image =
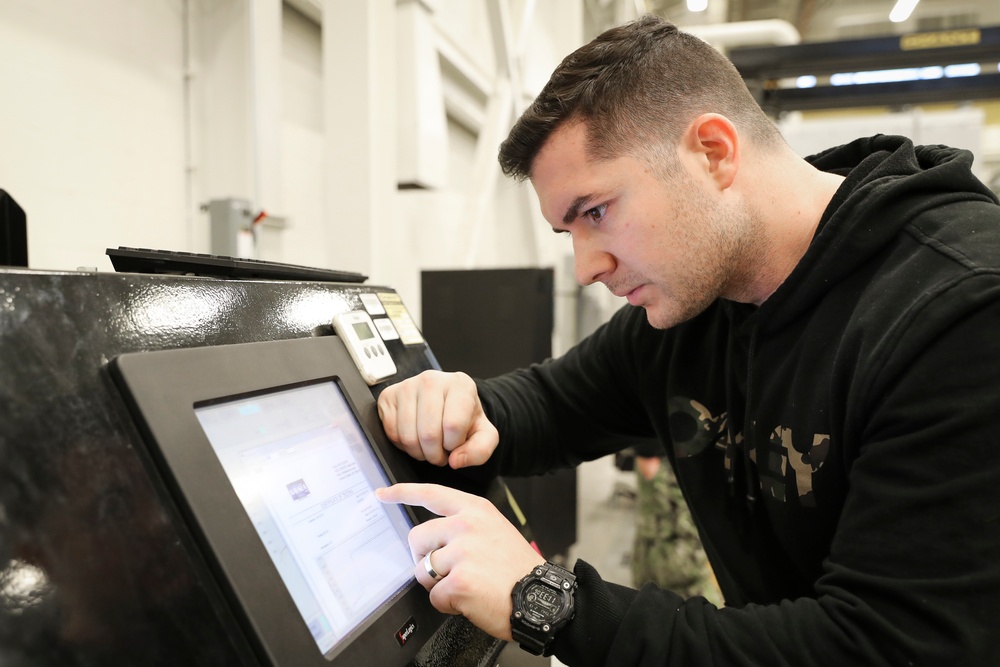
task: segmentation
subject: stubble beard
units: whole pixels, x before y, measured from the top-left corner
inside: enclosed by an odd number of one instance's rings
[[[697,197],[684,209],[691,212],[690,219],[697,221],[693,228],[687,226],[682,234],[683,245],[692,261],[698,263],[692,271],[676,274],[673,281],[659,290],[662,303],[652,312],[646,307],[647,321],[656,329],[668,329],[698,316],[720,298],[749,303],[753,292],[752,274],[765,260],[765,254],[759,244],[763,237],[760,217],[744,204],[732,209],[709,205],[707,198]]]

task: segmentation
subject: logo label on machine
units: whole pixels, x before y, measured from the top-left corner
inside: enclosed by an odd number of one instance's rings
[[[402,648],[417,630],[417,625],[414,618],[411,616],[395,634],[396,641]]]

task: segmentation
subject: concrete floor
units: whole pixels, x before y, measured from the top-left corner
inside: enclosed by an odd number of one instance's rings
[[[568,560],[571,567],[580,558],[594,566],[605,580],[624,585],[631,585],[630,560],[635,529],[634,496],[636,485],[634,472],[622,472],[614,466],[613,457],[609,456],[580,466],[577,471],[578,496],[577,509],[577,541],[570,550]],[[545,659],[532,656],[511,643],[502,653],[499,667],[563,667],[556,658]]]
[[[613,457],[609,456],[598,460],[585,463],[578,468],[577,542],[570,550],[570,564],[581,558],[594,566],[605,580],[624,585],[631,585],[630,561],[636,526],[635,513],[635,497],[636,483],[635,472],[623,472],[614,466]]]
[[[634,495],[636,487],[635,472],[624,472],[614,467],[614,458],[609,456],[598,460],[585,463],[578,468],[577,542],[570,550],[569,564],[573,564],[578,559],[582,559],[595,567],[604,580],[627,586],[631,585],[630,561],[636,525]],[[551,667],[563,667],[557,659],[550,658]]]

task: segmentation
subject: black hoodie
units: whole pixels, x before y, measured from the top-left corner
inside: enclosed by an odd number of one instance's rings
[[[534,474],[600,457],[640,438],[658,437],[665,445],[727,602],[724,609],[647,585],[639,592],[603,581],[590,565],[578,561],[577,617],[555,638],[555,655],[567,665],[831,665],[1000,665],[1000,428],[1000,207],[995,196],[971,174],[971,153],[939,146],[915,146],[901,137],[875,136],[809,158],[816,167],[847,177],[827,209],[810,248],[788,278],[760,308],[720,300],[699,316],[668,331],[649,327],[643,310],[628,306],[563,357],[479,384],[485,410],[502,435],[492,466],[501,473]]]

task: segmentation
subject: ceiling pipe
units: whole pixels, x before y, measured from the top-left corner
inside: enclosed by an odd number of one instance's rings
[[[744,46],[769,45],[789,45],[801,43],[801,34],[789,21],[777,19],[738,22],[688,26],[681,29],[702,39],[724,52],[730,48]]]

